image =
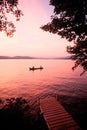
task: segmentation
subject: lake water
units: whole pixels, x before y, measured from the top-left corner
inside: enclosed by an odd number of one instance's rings
[[[82,72],[81,68],[79,68],[73,72],[72,69],[71,69],[74,64],[71,60],[0,60],[0,97],[3,98],[12,97],[12,96],[16,97],[20,96],[28,98],[29,97],[35,98],[39,96],[39,97],[53,95],[55,94],[73,96],[87,98],[87,74],[85,74],[82,76],[80,76],[81,71]],[[35,67],[39,67],[41,65],[45,68],[42,70],[29,71],[29,67],[31,67],[34,65]]]
[[[77,102],[79,104],[77,108],[79,107],[79,111],[80,109],[83,114],[86,114],[86,118],[87,116],[87,92],[87,73],[83,74],[85,75],[80,76],[81,71],[82,73],[82,68],[78,68],[74,71],[71,69],[74,64],[74,62],[70,60],[37,60],[33,59],[35,60],[0,60],[0,98],[20,97],[23,97],[29,100],[33,103],[35,102],[37,98],[40,98],[45,97],[58,95],[59,98],[61,103],[64,105],[70,106],[70,104],[74,104],[73,108],[75,108],[75,105],[77,105]],[[34,67],[39,67],[40,65],[44,67],[44,69],[43,70],[39,70],[31,71],[30,72],[29,67],[36,66]],[[86,104],[83,106],[81,105]]]

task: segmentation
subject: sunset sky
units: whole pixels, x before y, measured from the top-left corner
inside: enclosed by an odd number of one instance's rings
[[[40,29],[41,26],[49,22],[50,20],[50,16],[51,16],[53,11],[53,7],[51,6],[49,6],[49,0],[20,0],[19,3],[19,7],[22,11],[24,15],[25,16],[22,16],[20,21],[16,22],[15,22],[15,18],[13,19],[13,15],[11,20],[14,20],[15,24],[16,28],[16,32],[15,32],[13,37],[11,38],[7,37],[4,33],[0,33],[0,55],[14,56],[16,55],[25,56],[50,57],[57,57],[70,55],[66,52],[66,46],[70,44],[66,39],[61,39],[61,37],[55,34],[55,35],[48,32],[46,32]]]

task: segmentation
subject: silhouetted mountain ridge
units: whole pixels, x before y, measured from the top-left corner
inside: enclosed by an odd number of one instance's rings
[[[62,57],[36,57],[24,56],[0,56],[0,59],[56,59],[54,60],[61,59],[71,59],[71,57],[70,56]]]

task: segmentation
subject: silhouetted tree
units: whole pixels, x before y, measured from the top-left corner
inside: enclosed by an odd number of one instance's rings
[[[51,21],[48,24],[41,26],[41,30],[42,29],[46,31],[49,31],[51,33],[57,34],[61,36],[62,38],[66,38],[69,42],[74,41],[74,46],[68,46],[66,51],[72,54],[72,59],[75,60],[75,66],[72,68],[74,69],[79,65],[83,67],[83,70],[82,75],[86,70],[87,72],[87,0],[50,0],[50,5],[54,6],[54,13],[51,17]]]
[[[14,26],[13,22],[9,21],[8,18],[8,14],[13,14],[15,17],[17,22],[18,21],[19,21],[21,16],[23,15],[21,10],[19,10],[17,6],[18,6],[18,0],[0,0],[0,31],[4,31],[7,35],[8,36],[13,36],[13,34],[15,31],[15,24]]]

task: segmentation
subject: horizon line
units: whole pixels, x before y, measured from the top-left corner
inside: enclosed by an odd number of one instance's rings
[[[37,57],[33,56],[0,56],[0,59],[70,59],[72,57],[68,56],[62,56],[56,57],[58,56],[52,57],[41,57],[35,56]]]

